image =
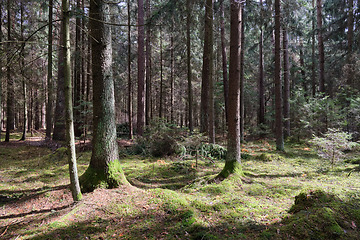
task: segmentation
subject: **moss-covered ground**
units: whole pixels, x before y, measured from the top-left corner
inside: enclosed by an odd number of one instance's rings
[[[230,178],[220,182],[208,182],[222,170],[224,162],[220,160],[167,158],[151,158],[139,156],[122,156],[120,161],[126,176],[131,185],[108,190],[99,189],[85,195],[81,202],[73,204],[68,187],[69,177],[65,150],[61,148],[54,152],[46,148],[18,143],[14,141],[10,144],[0,143],[0,239],[360,239],[360,175],[358,171],[352,171],[359,165],[342,162],[331,168],[327,162],[317,157],[316,153],[308,146],[303,144],[287,144],[285,153],[280,154],[274,151],[274,145],[265,141],[247,143],[243,145],[243,169],[245,176],[241,178]],[[78,164],[79,174],[83,173],[88,165],[91,152],[78,152]],[[350,152],[348,158],[358,158],[358,152]]]

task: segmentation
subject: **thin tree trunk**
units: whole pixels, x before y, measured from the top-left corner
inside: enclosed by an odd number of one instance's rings
[[[48,73],[47,77],[48,95],[47,101],[46,120],[46,137],[47,139],[51,139],[52,127],[52,119],[53,113],[52,115],[53,101],[53,90],[52,69],[52,53],[53,33],[53,23],[52,25],[53,17],[53,0],[49,0],[49,18],[48,23],[49,21],[48,36]]]
[[[11,18],[11,0],[7,0],[7,14],[8,14],[7,18],[8,42],[7,46],[8,50],[7,59],[7,107],[6,115],[7,113],[6,131],[5,142],[9,142],[10,140],[10,134],[11,130],[14,130],[14,110],[15,106],[14,97],[14,81],[12,77],[11,68],[11,55],[10,51],[11,47],[11,43],[12,39],[11,32],[12,27],[11,26],[12,19]]]
[[[66,141],[68,148],[68,156],[70,179],[70,185],[72,196],[74,201],[79,201],[83,198],[80,190],[80,186],[78,177],[76,160],[75,143],[74,127],[73,114],[72,97],[71,74],[71,63],[70,40],[70,30],[69,23],[70,17],[69,4],[69,0],[62,0],[63,22],[63,39],[62,46],[64,46],[64,52],[65,52],[63,60],[64,64],[64,71],[65,93],[65,102],[66,136]]]
[[[186,0],[186,5],[187,15],[186,20],[187,18],[186,38],[187,58],[187,92],[188,98],[187,96],[188,112],[188,123],[189,131],[192,132],[193,130],[193,106],[192,85],[192,78],[191,57],[191,33],[190,35],[191,30],[191,26],[192,20],[191,16],[192,12],[192,0]]]
[[[320,93],[325,94],[325,74],[324,70],[325,66],[325,62],[324,47],[323,38],[322,31],[323,33],[322,26],[322,2],[321,0],[317,0],[317,22],[318,38],[318,42],[319,62],[319,89]]]
[[[210,108],[211,108],[209,96],[210,86],[212,83],[212,69],[213,61],[212,57],[213,53],[213,0],[205,0],[205,21],[203,57],[202,77],[201,90],[200,128],[200,132],[206,133],[210,136],[209,122],[210,118]]]
[[[276,129],[276,149],[279,151],[284,151],[284,147],[283,126],[283,121],[282,100],[282,96],[281,71],[281,50],[280,37],[281,39],[280,33],[281,27],[280,4],[280,0],[275,0],[275,113],[276,117],[275,121]]]
[[[3,119],[2,115],[3,109],[2,105],[3,97],[2,91],[3,73],[2,69],[3,65],[3,59],[0,59],[0,140],[1,142],[2,127],[2,123]],[[2,26],[3,14],[2,9],[3,5],[1,0],[0,3],[0,52],[3,53],[3,42],[2,44],[3,38]]]
[[[142,136],[144,132],[145,118],[145,83],[144,78],[145,73],[144,42],[144,11],[143,0],[138,0],[138,55],[138,96],[137,103],[138,107],[137,112],[137,134],[141,136]]]
[[[258,121],[258,125],[262,125],[265,124],[265,93],[264,74],[264,67],[263,48],[263,25],[262,21],[263,17],[262,18],[261,16],[260,34],[259,41],[259,86],[258,84],[259,90],[259,108]],[[263,2],[264,1],[260,0],[261,14],[263,16]]]
[[[315,9],[315,0],[312,0],[312,11],[313,15],[312,26],[312,64],[311,69],[312,73],[311,77],[312,85],[312,96],[315,96],[316,94],[316,75],[315,66],[316,62],[315,51],[315,29],[315,22],[316,21],[315,14],[316,16]]]
[[[288,37],[287,30],[284,26],[283,29],[283,67],[284,87],[283,108],[284,109],[283,114],[284,112],[284,137],[286,138],[290,136],[290,101],[289,103],[290,97],[290,71],[288,45]]]
[[[300,39],[300,45],[299,43],[300,52],[299,57],[300,57],[299,61],[300,65],[300,70],[302,81],[303,88],[304,92],[304,96],[307,97],[308,95],[308,88],[306,79],[305,66],[304,59],[304,55],[303,48],[304,48],[302,39]]]
[[[174,93],[175,84],[174,73],[174,67],[175,69],[174,62],[175,62],[174,55],[174,19],[172,18],[170,38],[170,66],[171,70],[170,77],[170,109],[170,122],[173,123],[174,121],[174,104],[175,106]]]
[[[226,48],[225,39],[225,30],[224,17],[223,0],[220,4],[220,8],[221,14],[220,23],[221,33],[220,31],[221,37],[221,44],[222,62],[223,82],[224,92],[225,112],[226,124],[228,121],[228,102],[229,88],[228,77]]]
[[[231,25],[230,34],[230,53],[229,76],[229,102],[228,123],[227,146],[228,151],[226,157],[225,165],[223,169],[217,177],[221,179],[226,178],[232,174],[242,174],[241,161],[240,136],[240,63],[241,41],[241,24],[242,18],[241,3],[237,0],[231,0],[231,10],[230,27]]]
[[[20,140],[23,141],[27,140],[26,139],[27,123],[27,90],[25,78],[25,74],[24,69],[25,65],[24,46],[25,46],[23,43],[22,47],[21,56],[21,73],[23,92],[23,116],[24,114],[23,121],[23,131],[22,136]],[[24,40],[24,30],[23,26],[24,20],[24,9],[23,2],[21,2],[21,6],[20,8],[21,14],[20,12],[21,18],[21,42],[25,41]]]
[[[129,131],[129,139],[133,139],[133,109],[132,104],[133,106],[132,92],[132,88],[131,69],[131,23],[131,17],[130,4],[130,0],[128,0],[127,4],[128,16],[128,111]]]
[[[349,9],[348,14],[348,26],[347,39],[348,43],[347,50],[347,63],[349,67],[349,70],[347,76],[347,83],[351,90],[354,86],[353,85],[354,80],[353,79],[354,73],[352,63],[353,65],[353,61],[352,57],[353,53],[353,49],[354,27],[354,4],[353,0],[348,0],[348,5]]]
[[[152,65],[151,56],[151,26],[149,20],[150,22],[151,14],[151,7],[150,0],[146,0],[146,17],[147,21],[146,30],[146,74],[145,79],[146,77],[146,104],[145,102],[146,108],[146,125],[149,125],[152,117],[152,103],[151,105],[152,99],[152,88],[151,84],[152,78],[151,68],[152,70],[151,63]]]
[[[164,99],[163,94],[164,94],[163,87],[163,47],[162,32],[162,28],[160,25],[160,85],[159,102],[159,117],[160,119],[163,118],[163,103]]]

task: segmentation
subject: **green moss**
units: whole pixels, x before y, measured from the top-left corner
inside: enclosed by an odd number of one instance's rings
[[[98,188],[115,188],[123,184],[128,184],[123,172],[120,162],[117,159],[109,163],[108,168],[106,172],[102,169],[96,169],[90,166],[88,168],[85,172],[80,178],[80,183],[82,192],[90,192]]]

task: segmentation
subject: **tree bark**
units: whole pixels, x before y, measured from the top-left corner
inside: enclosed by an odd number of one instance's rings
[[[129,139],[133,139],[133,106],[132,108],[133,102],[132,94],[133,86],[132,88],[131,69],[131,21],[130,0],[128,0],[127,4],[128,16],[128,111],[129,131]]]
[[[311,69],[312,73],[311,77],[312,85],[312,96],[315,96],[316,94],[316,74],[315,67],[316,63],[315,50],[315,30],[315,14],[316,16],[315,9],[315,0],[312,0],[312,12],[313,16],[312,25],[312,62]]]
[[[259,90],[259,108],[258,121],[258,125],[262,125],[265,124],[265,98],[264,69],[263,47],[263,21],[262,23],[263,15],[263,2],[264,1],[260,0],[261,14],[260,37],[259,35],[259,86],[258,84]]]
[[[105,23],[110,21],[110,11],[109,4],[101,0],[92,0],[90,3],[90,33],[93,38],[91,42],[92,47],[92,69],[93,91],[93,127],[92,154],[89,166],[85,173],[80,178],[82,189],[84,192],[92,191],[96,188],[101,187],[112,188],[117,187],[122,184],[126,184],[127,182],[119,162],[118,147],[116,139],[115,108],[114,85],[112,70],[111,26]]]
[[[244,58],[245,48],[244,50],[245,42],[244,25],[244,21],[241,21],[241,42],[240,61],[240,140],[244,142],[244,132],[245,112],[245,107],[244,88]],[[243,19],[244,11],[243,4],[241,7],[241,16]]]
[[[203,60],[202,72],[201,95],[200,123],[200,132],[209,134],[209,127],[210,109],[209,94],[211,82],[212,74],[212,69],[213,41],[213,0],[205,0],[205,16],[204,37]]]
[[[225,30],[224,17],[223,0],[220,4],[220,9],[221,13],[220,24],[221,44],[222,64],[223,79],[224,97],[225,108],[225,112],[226,124],[228,121],[228,102],[229,88],[228,77],[226,48],[225,39]]]
[[[322,31],[323,33],[322,24],[322,2],[321,0],[317,0],[317,22],[318,38],[319,66],[319,92],[323,94],[325,94],[326,89],[325,88],[325,74],[324,70],[325,66],[325,62],[324,47],[323,38]]]
[[[348,26],[347,39],[348,43],[347,50],[347,64],[349,67],[349,71],[347,75],[347,83],[348,85],[352,90],[353,86],[353,78],[354,74],[353,67],[353,58],[352,60],[353,52],[353,48],[354,28],[354,4],[353,0],[348,0],[348,9],[349,7],[348,14]]]
[[[151,74],[152,67],[152,63],[151,58],[152,54],[151,43],[151,27],[150,23],[151,13],[151,7],[150,0],[146,0],[146,20],[147,18],[146,32],[146,77],[145,75],[146,81],[146,99],[145,103],[146,107],[146,125],[149,125],[152,118],[152,88],[151,84],[152,78],[152,72]]]
[[[229,103],[227,145],[227,154],[224,168],[217,177],[221,179],[226,178],[233,173],[242,175],[240,140],[240,63],[241,41],[241,25],[242,17],[241,4],[239,0],[231,0],[231,12],[230,27],[231,25],[230,34],[230,53],[229,76]]]
[[[53,33],[53,23],[52,25],[53,17],[53,0],[49,0],[49,18],[48,23],[49,21],[48,36],[48,73],[47,77],[48,95],[47,99],[46,120],[46,137],[47,139],[51,139],[52,127],[52,119],[53,113],[52,115],[53,101],[53,95],[52,64],[52,55]]]
[[[24,69],[25,65],[24,46],[25,46],[23,43],[22,47],[21,56],[21,73],[23,92],[23,116],[23,131],[22,136],[20,140],[23,141],[27,140],[26,139],[27,123],[27,88],[25,78],[25,74]],[[25,41],[24,40],[24,29],[23,25],[24,21],[24,9],[23,2],[21,2],[20,11],[21,21],[20,19],[21,29],[21,42]]]
[[[13,1],[8,0],[7,3],[7,14],[8,14],[7,18],[8,42],[7,46],[8,50],[7,59],[7,107],[6,115],[7,113],[6,131],[5,142],[9,142],[10,140],[10,134],[11,130],[14,130],[14,114],[15,116],[14,110],[15,106],[14,97],[14,81],[12,77],[11,68],[11,51],[10,53],[12,37],[11,32],[12,27],[11,26],[12,19],[11,10],[11,2]]]
[[[193,130],[193,106],[192,85],[192,78],[191,57],[191,33],[190,35],[191,30],[192,18],[191,19],[192,9],[192,0],[186,0],[186,5],[187,15],[186,19],[187,23],[186,34],[186,39],[187,59],[187,92],[188,98],[187,96],[188,112],[188,123],[189,131],[192,132]]]
[[[276,117],[275,121],[276,131],[276,149],[279,151],[284,151],[284,147],[283,126],[283,121],[282,100],[282,96],[281,71],[281,50],[280,37],[281,39],[280,33],[281,27],[280,4],[280,0],[275,0],[275,81],[275,113]]]
[[[64,46],[65,50],[64,49],[65,54],[63,59],[64,65],[64,71],[65,93],[65,102],[66,136],[66,142],[68,150],[68,156],[70,179],[70,185],[72,196],[74,201],[79,201],[83,198],[80,190],[80,186],[78,177],[76,160],[75,143],[74,127],[73,116],[72,95],[71,72],[71,63],[70,40],[70,30],[69,23],[70,17],[69,4],[69,0],[62,0],[63,23],[63,40],[62,45]]]
[[[287,30],[284,26],[283,31],[283,67],[284,87],[283,110],[284,116],[284,137],[286,138],[290,136],[290,84],[290,71],[288,45],[288,37]]]
[[[144,11],[143,0],[138,0],[138,92],[137,107],[138,105],[137,114],[137,134],[141,136],[142,136],[144,132],[145,120],[145,83],[144,79],[145,75],[144,40]]]
[[[171,25],[170,42],[170,70],[171,68],[170,77],[170,118],[170,122],[173,123],[174,123],[174,109],[175,101],[174,92],[175,84],[174,73],[175,69],[174,62],[175,64],[174,53],[174,20],[172,17],[171,21]]]
[[[162,30],[162,26],[160,26],[160,85],[159,102],[159,119],[163,118],[163,103],[164,99],[163,82],[163,43],[162,34],[163,34]]]
[[[4,60],[0,59],[0,140],[1,142],[2,126],[2,120],[3,122],[2,113],[2,106],[3,96],[2,91],[3,73],[2,69],[3,65],[3,61]],[[3,45],[2,40],[3,42],[2,22],[3,14],[2,9],[2,5],[3,7],[2,1],[0,1],[0,52],[4,53],[3,52]]]

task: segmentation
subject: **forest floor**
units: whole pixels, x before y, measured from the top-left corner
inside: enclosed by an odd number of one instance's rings
[[[109,190],[98,189],[91,193],[85,193],[82,201],[73,204],[69,187],[69,176],[65,148],[54,150],[40,138],[29,138],[25,143],[14,140],[9,143],[0,142],[0,239],[360,239],[360,175],[357,170],[358,164],[342,162],[331,168],[325,160],[319,158],[313,150],[305,144],[287,144],[285,153],[280,154],[275,151],[273,144],[266,141],[249,142],[243,145],[243,168],[245,175],[243,179],[231,178],[221,182],[209,184],[206,180],[212,178],[222,169],[224,162],[219,160],[199,159],[197,165],[195,159],[163,158],[156,158],[122,155],[121,161],[127,178],[132,185]],[[91,153],[87,147],[78,152],[78,168],[81,175],[88,166]],[[353,159],[359,158],[359,152],[349,152],[346,158]],[[132,143],[124,140],[119,143],[123,149]],[[289,213],[298,194],[296,209]]]

